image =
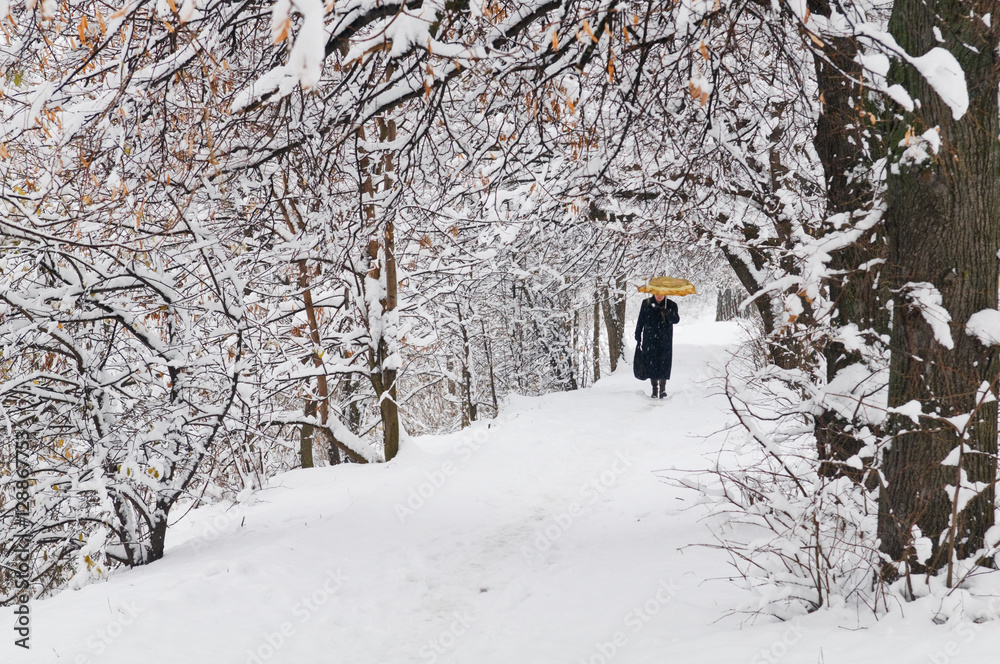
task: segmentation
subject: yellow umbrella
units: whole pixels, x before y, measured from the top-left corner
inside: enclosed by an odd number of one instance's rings
[[[647,285],[639,286],[638,291],[642,293],[646,293],[655,295],[674,296],[683,296],[697,294],[694,285],[688,280],[672,277],[661,276],[652,278]]]

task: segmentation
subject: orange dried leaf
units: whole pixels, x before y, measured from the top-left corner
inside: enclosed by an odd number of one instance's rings
[[[281,43],[287,39],[290,26],[290,19],[286,18],[282,23],[279,29],[274,32],[274,38],[273,43],[277,44]]]

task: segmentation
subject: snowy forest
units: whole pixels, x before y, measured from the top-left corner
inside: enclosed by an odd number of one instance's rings
[[[722,399],[717,421],[737,450],[696,473],[676,470],[659,478],[723,522],[713,541],[729,562],[717,571],[758,594],[758,612],[786,619],[852,603],[880,616],[930,595],[977,623],[998,617],[1000,526],[996,525],[1000,216],[1000,32],[991,25],[1000,1],[971,0],[0,0],[0,504],[0,606],[24,605],[164,560],[168,529],[192,510],[242,501],[294,469],[387,466],[419,437],[455,435],[495,421],[511,399],[576,392],[630,371],[636,287],[659,273],[686,277],[742,330],[712,388]],[[523,464],[566,463],[580,451],[568,443],[559,454],[524,449]]]

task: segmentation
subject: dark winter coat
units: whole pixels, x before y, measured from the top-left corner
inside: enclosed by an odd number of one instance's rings
[[[671,374],[673,325],[679,322],[678,308],[676,303],[666,298],[658,304],[653,296],[642,302],[635,332],[635,340],[642,353],[647,375],[651,379],[669,379]]]

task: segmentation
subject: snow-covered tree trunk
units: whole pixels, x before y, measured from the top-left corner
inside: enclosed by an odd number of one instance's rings
[[[997,249],[1000,245],[1000,166],[997,32],[984,17],[1000,15],[1000,3],[991,0],[943,1],[930,5],[918,0],[896,0],[889,30],[917,66],[897,62],[889,76],[906,88],[914,103],[899,113],[887,137],[891,152],[886,220],[889,242],[887,272],[894,297],[889,407],[920,404],[919,425],[899,413],[891,418],[893,438],[884,458],[879,527],[882,551],[895,561],[906,561],[908,570],[940,569],[956,558],[972,557],[983,545],[985,532],[994,524],[997,439],[997,403],[984,403],[996,388],[998,359],[962,328],[975,312],[997,308]],[[965,451],[957,455],[960,465],[942,463],[962,442],[965,433]],[[913,546],[917,527],[928,547]],[[956,506],[953,487],[960,484]]]
[[[847,372],[864,363],[866,354],[859,348],[846,346],[843,339],[857,331],[867,344],[878,343],[874,332],[882,303],[879,297],[878,274],[885,250],[881,223],[873,223],[869,217],[874,205],[873,163],[876,156],[872,154],[874,115],[869,111],[857,43],[853,37],[825,35],[821,45],[817,45],[814,60],[820,107],[813,144],[823,170],[826,193],[826,218],[832,227],[828,233],[844,233],[865,226],[856,239],[831,254],[829,265],[828,296],[833,308],[829,322],[829,338],[823,345],[827,384],[832,384],[841,371]],[[865,424],[847,417],[833,406],[822,405],[814,420],[821,475],[831,478],[846,475],[859,482],[865,469],[845,463],[860,452],[864,445],[859,435]],[[831,10],[829,2],[816,0],[809,5],[814,15],[829,17]],[[866,377],[878,368],[869,367],[864,371],[850,374]]]
[[[396,120],[378,116],[374,122],[378,142],[367,140],[363,130],[359,132],[365,147],[359,149],[362,170],[361,213],[363,222],[373,228],[374,234],[369,241],[368,252],[371,268],[366,289],[369,299],[367,306],[371,339],[370,375],[377,399],[383,427],[384,459],[391,460],[399,452],[400,428],[397,389],[397,373],[401,363],[398,340],[399,326],[397,306],[398,300],[398,282],[396,264],[395,224],[396,206],[399,190],[395,170],[395,150],[391,147],[384,149],[380,145],[396,141]]]
[[[386,221],[383,241],[385,298],[382,304],[383,314],[391,324],[378,341],[378,355],[381,374],[381,392],[379,396],[379,403],[383,424],[385,460],[391,460],[399,452],[400,428],[397,388],[397,377],[400,359],[397,339],[398,323],[397,303],[398,299],[398,283],[396,271],[394,225],[391,219]]]

